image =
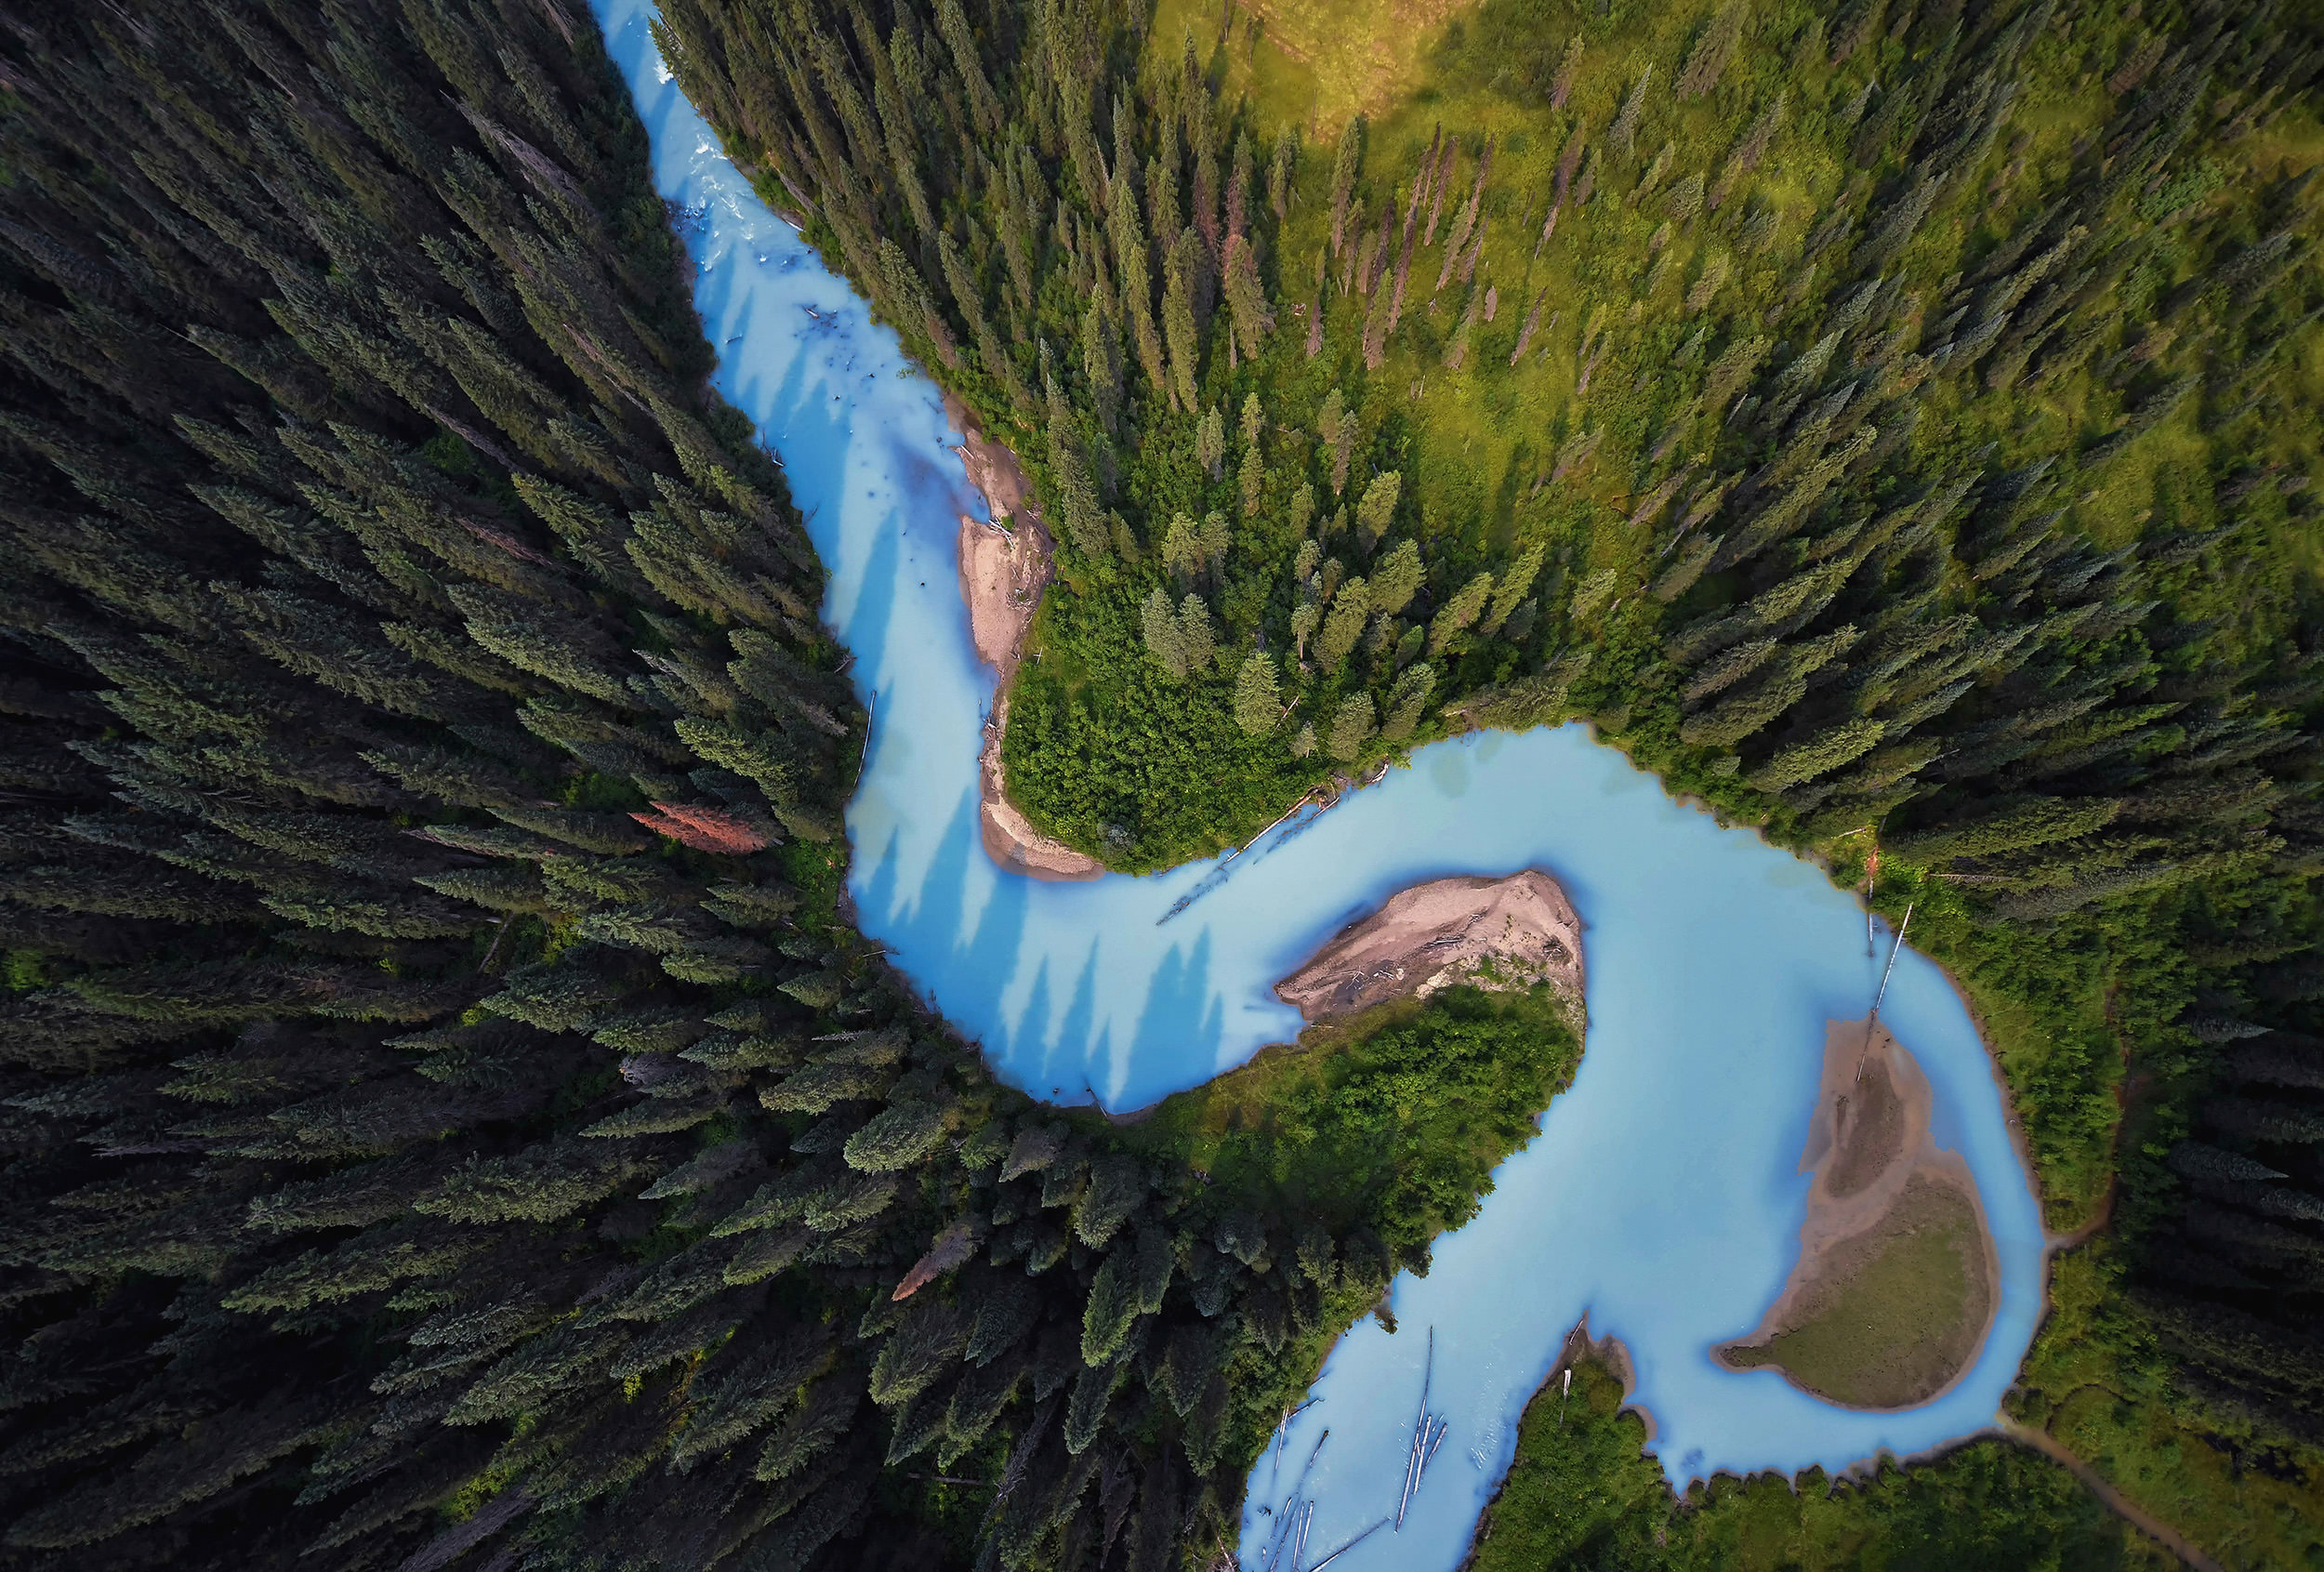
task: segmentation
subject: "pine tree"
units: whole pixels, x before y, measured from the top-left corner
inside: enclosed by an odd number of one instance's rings
[[[1357,506],[1354,525],[1358,539],[1367,552],[1375,548],[1391,524],[1401,490],[1400,471],[1390,470],[1375,476],[1368,483]]]
[[[1349,207],[1362,157],[1364,127],[1363,117],[1352,116],[1342,130],[1335,153],[1330,199],[1331,215],[1330,253],[1336,257],[1342,252]]]
[[[1287,122],[1280,129],[1271,156],[1268,178],[1269,205],[1279,225],[1288,222],[1292,180],[1298,159],[1299,145],[1296,126]]]
[[[1357,693],[1344,699],[1333,715],[1327,748],[1334,759],[1352,762],[1360,756],[1376,730],[1376,710],[1369,694]]]
[[[1221,410],[1214,404],[1203,412],[1197,427],[1195,438],[1195,460],[1214,482],[1221,479],[1225,447],[1224,426]]]
[[[1066,537],[1085,559],[1095,562],[1111,555],[1111,535],[1105,525],[1096,482],[1081,443],[1071,424],[1071,418],[1061,403],[1053,409],[1049,429],[1050,466],[1055,477],[1056,505],[1064,525]]]
[[[1691,49],[1676,85],[1675,95],[1681,102],[1708,94],[1716,86],[1734,54],[1743,30],[1744,13],[1738,0],[1728,0],[1708,23]]]
[[[1353,448],[1353,424],[1340,389],[1334,387],[1326,396],[1317,416],[1317,430],[1325,449],[1332,458],[1332,488],[1335,495],[1344,491],[1349,458]]]
[[[1181,602],[1178,618],[1179,638],[1187,672],[1197,675],[1207,672],[1212,664],[1217,648],[1207,605],[1199,596],[1190,593]]]
[[[1161,548],[1163,563],[1182,586],[1192,576],[1207,566],[1207,553],[1203,545],[1201,528],[1183,512],[1173,515],[1166,530]]]
[[[1636,131],[1644,109],[1645,95],[1653,75],[1653,67],[1649,63],[1623,100],[1617,115],[1608,129],[1607,141],[1618,156],[1626,159],[1634,155]],[[1587,196],[1577,194],[1577,205],[1586,203]]]
[[[1306,641],[1314,635],[1322,618],[1322,607],[1316,600],[1303,598],[1292,612],[1289,624],[1294,641],[1294,657],[1296,661],[1304,662]]]
[[[1248,239],[1238,232],[1228,238],[1223,267],[1223,284],[1234,337],[1245,358],[1258,360],[1266,338],[1275,324],[1264,287],[1258,277],[1255,253]]]
[[[1442,356],[1442,362],[1449,369],[1458,371],[1463,366],[1468,354],[1471,336],[1484,300],[1486,290],[1472,288],[1458,325]]]
[[[1199,347],[1194,295],[1199,242],[1191,227],[1183,231],[1167,258],[1162,332],[1168,348],[1171,392],[1179,406],[1191,412],[1197,407],[1196,387],[1199,374]]]
[[[1472,577],[1440,608],[1430,626],[1428,639],[1428,653],[1433,655],[1442,652],[1454,637],[1467,628],[1481,615],[1492,594],[1495,580],[1490,573],[1480,573]]]
[[[1100,422],[1109,435],[1118,435],[1123,371],[1119,341],[1112,323],[1094,302],[1084,314],[1082,338],[1084,376],[1094,398]]]
[[[1385,222],[1380,234],[1367,234],[1364,255],[1359,258],[1358,271],[1370,273],[1370,295],[1361,343],[1366,371],[1376,372],[1384,364],[1386,339],[1391,329],[1394,307],[1391,290],[1379,276],[1380,258],[1385,252],[1387,226]]]
[[[1384,615],[1394,615],[1404,611],[1425,580],[1425,570],[1417,543],[1407,537],[1377,564],[1371,576],[1368,601],[1371,610]]]
[[[1189,668],[1189,655],[1167,591],[1157,587],[1151,592],[1142,610],[1142,627],[1146,650],[1155,662],[1172,679],[1183,679]]]
[[[998,137],[1004,119],[997,99],[985,76],[980,56],[959,0],[937,0],[937,27],[952,54],[955,69],[969,89],[970,102],[986,137]]]
[[[1317,644],[1317,657],[1326,672],[1335,670],[1342,664],[1363,632],[1370,614],[1367,585],[1359,576],[1343,582],[1333,595]]]
[[[1393,742],[1402,742],[1411,735],[1428,701],[1433,694],[1436,679],[1433,671],[1427,664],[1410,666],[1400,677],[1388,700],[1389,716],[1380,732],[1382,738]]]
[[[1280,723],[1282,713],[1274,657],[1262,651],[1255,651],[1245,659],[1238,674],[1234,702],[1235,716],[1239,729],[1253,736],[1272,733]]]
[[[1581,36],[1577,33],[1569,38],[1552,84],[1551,95],[1552,112],[1561,112],[1578,81],[1583,48]]]
[[[1488,635],[1498,632],[1513,614],[1534,584],[1544,558],[1546,548],[1537,544],[1525,549],[1499,577],[1490,605],[1481,623],[1482,630]]]

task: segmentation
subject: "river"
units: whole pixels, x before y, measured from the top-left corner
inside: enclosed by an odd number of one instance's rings
[[[1339,1341],[1306,1408],[1252,1474],[1243,1562],[1255,1569],[1277,1504],[1313,1452],[1308,1565],[1396,1506],[1433,1333],[1430,1410],[1448,1417],[1447,1437],[1399,1531],[1379,1532],[1334,1565],[1344,1572],[1450,1572],[1512,1457],[1518,1418],[1578,1318],[1625,1341],[1656,1433],[1650,1446],[1675,1486],[1719,1471],[1842,1469],[1887,1452],[1920,1453],[1990,1425],[2040,1315],[2044,1235],[1991,1064],[1962,1004],[1934,963],[1905,950],[1882,1012],[1934,1083],[1938,1143],[1967,1158],[1999,1248],[2000,1307],[1975,1367],[1938,1400],[1898,1414],[1849,1412],[1805,1395],[1771,1371],[1728,1372],[1708,1351],[1753,1328],[1792,1266],[1809,1182],[1797,1167],[1818,1080],[1826,1019],[1863,1016],[1880,978],[1859,905],[1808,865],[1679,802],[1579,726],[1440,742],[1326,814],[1260,841],[1218,878],[1208,863],[1146,878],[1049,885],[997,869],[978,839],[977,753],[995,680],[974,656],[957,576],[957,516],[983,512],[954,452],[936,390],[856,296],[747,187],[663,68],[646,29],[646,0],[597,0],[598,14],[652,138],[656,186],[689,213],[698,308],[721,361],[716,381],[779,456],[830,576],[823,615],[855,657],[851,672],[874,718],[863,782],[847,815],[859,924],[1015,1086],[1052,1101],[1131,1109],[1210,1078],[1299,1026],[1269,987],[1345,922],[1409,883],[1448,874],[1544,868],[1562,882],[1587,923],[1589,1031],[1583,1065],[1530,1144],[1502,1165],[1478,1218],[1439,1240],[1431,1275],[1393,1284],[1394,1335],[1367,1318]],[[1176,918],[1159,920],[1208,878],[1213,884]]]

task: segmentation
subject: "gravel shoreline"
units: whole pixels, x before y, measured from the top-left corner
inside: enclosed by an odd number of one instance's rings
[[[965,436],[959,451],[969,483],[984,497],[992,523],[959,516],[958,552],[960,584],[977,653],[997,674],[997,698],[984,728],[981,757],[981,839],[991,860],[1008,870],[1044,880],[1093,880],[1106,871],[1101,862],[1037,831],[1007,797],[1001,746],[1006,726],[1009,690],[1029,627],[1051,574],[1052,545],[1016,457],[1008,448],[984,437],[965,407],[947,391],[943,398],[947,418]]]

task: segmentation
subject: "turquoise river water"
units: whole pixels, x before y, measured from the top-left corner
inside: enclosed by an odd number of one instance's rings
[[[1628,1345],[1658,1459],[1675,1485],[1719,1471],[1829,1469],[1931,1449],[1990,1424],[2039,1318],[2045,1240],[1990,1062],[1961,1003],[1935,965],[1905,950],[1882,1012],[1934,1085],[1938,1142],[1967,1158],[2000,1249],[2001,1305],[1975,1367],[1937,1400],[1901,1413],[1850,1412],[1806,1396],[1771,1371],[1728,1372],[1709,1350],[1754,1328],[1793,1264],[1809,1179],[1798,1170],[1829,1018],[1863,1016],[1879,979],[1860,905],[1804,863],[1680,803],[1578,726],[1440,742],[1328,812],[1259,842],[1218,879],[1211,865],[1073,884],[1043,884],[997,869],[978,839],[977,750],[995,680],[973,654],[957,576],[957,520],[983,507],[966,483],[936,392],[860,300],[751,191],[670,78],[649,38],[647,0],[596,0],[600,19],[650,132],[658,189],[689,211],[697,304],[721,362],[716,381],[779,456],[831,576],[823,615],[853,654],[852,677],[875,716],[863,783],[847,814],[860,924],[1012,1084],[1056,1102],[1133,1108],[1212,1077],[1298,1029],[1269,987],[1347,921],[1407,884],[1446,874],[1544,869],[1562,881],[1587,924],[1589,1032],[1583,1065],[1527,1147],[1502,1165],[1478,1218],[1439,1240],[1431,1275],[1393,1284],[1394,1335],[1367,1318],[1340,1341],[1304,1408],[1253,1473],[1246,1511],[1243,1565],[1274,1572],[1292,1557],[1269,1552],[1287,1497],[1313,1502],[1300,1565],[1310,1567],[1397,1506],[1425,1375],[1446,1433],[1399,1529],[1383,1527],[1333,1565],[1343,1572],[1451,1572],[1512,1456],[1518,1418],[1578,1319]],[[1157,920],[1206,878],[1213,886],[1167,924]]]

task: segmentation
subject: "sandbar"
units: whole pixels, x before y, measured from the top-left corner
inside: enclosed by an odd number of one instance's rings
[[[1716,1356],[1732,1368],[1771,1366],[1802,1389],[1842,1407],[1882,1411],[1919,1406],[1941,1394],[1972,1367],[1999,1311],[2000,1262],[1973,1178],[1961,1155],[1937,1149],[1932,1129],[1933,1091],[1913,1056],[1882,1024],[1863,1020],[1829,1023],[1822,1078],[1801,1168],[1813,1173],[1798,1260],[1785,1288],[1752,1335],[1719,1347]]]
[[[1490,990],[1527,988],[1544,981],[1555,987],[1580,1025],[1585,980],[1580,919],[1555,878],[1535,868],[1502,877],[1458,876],[1414,885],[1392,896],[1377,910],[1342,929],[1274,991],[1312,1023],[1351,1015],[1397,997],[1426,997],[1443,987],[1464,984]]]

